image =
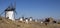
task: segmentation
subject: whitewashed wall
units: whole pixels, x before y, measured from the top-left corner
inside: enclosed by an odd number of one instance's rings
[[[6,18],[9,17],[9,19],[14,20],[14,11],[6,11],[5,15],[6,13]]]
[[[20,21],[23,21],[23,18],[20,18]]]

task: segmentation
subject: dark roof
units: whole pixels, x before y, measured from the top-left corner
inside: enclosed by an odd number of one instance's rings
[[[7,9],[4,11],[14,11],[16,9],[11,8],[13,9]]]
[[[15,8],[11,7],[9,7],[4,11],[15,11]]]

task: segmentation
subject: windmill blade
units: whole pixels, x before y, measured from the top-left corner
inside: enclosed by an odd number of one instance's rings
[[[0,16],[5,12],[4,10],[1,14],[0,12]]]
[[[14,4],[13,8],[16,9],[16,0],[14,0]],[[16,10],[15,13],[17,14]]]
[[[15,10],[15,12],[17,16],[17,12]]]
[[[16,9],[16,0],[14,0],[13,8]]]

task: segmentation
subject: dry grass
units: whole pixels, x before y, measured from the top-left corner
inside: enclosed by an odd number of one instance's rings
[[[49,25],[42,24],[38,22],[31,22],[27,24],[27,23],[22,22],[18,21],[19,22],[12,21],[8,19],[1,19],[0,22],[0,28],[60,28],[60,24],[47,24]]]

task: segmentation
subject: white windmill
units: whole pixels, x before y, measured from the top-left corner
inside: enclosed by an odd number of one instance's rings
[[[20,21],[24,21],[25,18],[23,14],[22,17],[21,16]]]
[[[5,10],[5,17],[12,20],[15,20],[15,11],[16,13],[15,8],[16,10],[15,6],[12,5],[10,6],[6,9]]]
[[[16,2],[15,1],[13,5],[12,2],[10,6],[7,6],[9,7],[5,9],[4,12],[3,11],[0,15],[4,13],[5,11],[5,18],[12,19],[10,20],[15,20],[15,13],[17,14],[16,10],[15,12],[16,6]]]
[[[24,19],[24,17],[22,17],[21,16],[20,21],[23,21]]]
[[[17,14],[16,10],[15,12],[16,7],[16,4],[12,5],[12,3],[10,7],[9,5],[8,8],[4,10],[5,11],[1,13],[0,16],[5,12],[5,18],[12,19],[10,20],[15,20],[15,13]]]
[[[31,17],[30,16],[29,21],[32,21],[34,19]]]
[[[25,21],[28,25],[29,19],[28,18],[25,18]]]

